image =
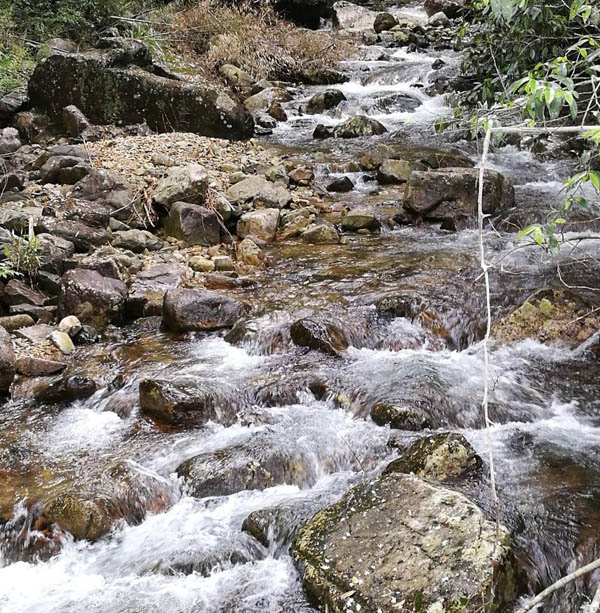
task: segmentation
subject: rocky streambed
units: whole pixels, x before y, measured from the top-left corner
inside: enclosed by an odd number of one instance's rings
[[[10,249],[24,245],[13,234],[35,232],[41,268],[33,286],[26,277],[7,280],[2,295],[0,382],[7,396],[0,413],[0,611],[428,611],[514,611],[523,598],[597,556],[599,407],[596,297],[600,239],[591,234],[555,255],[518,242],[515,230],[560,201],[560,182],[573,168],[568,155],[535,156],[524,142],[494,149],[483,185],[489,223],[484,246],[492,263],[491,435],[500,499],[499,525],[490,492],[487,439],[482,412],[485,312],[476,230],[476,145],[434,133],[432,123],[451,111],[442,93],[460,86],[460,50],[450,48],[458,3],[376,7],[375,11],[343,2],[334,5],[336,31],[357,41],[355,54],[334,71],[310,72],[304,83],[256,83],[230,66],[221,72],[247,90],[241,100],[209,95],[208,130],[196,116],[147,115],[144,104],[101,106],[108,115],[90,111],[89,90],[127,100],[131,88],[155,101],[176,94],[183,109],[204,94],[155,66],[146,47],[119,38],[88,54],[55,55],[38,67],[29,91],[48,116],[17,108],[0,140],[6,173],[1,179],[0,240]],[[594,574],[574,582],[546,602],[544,612],[577,611],[595,591]],[[43,78],[63,79],[63,64],[85,76],[46,102]],[[593,221],[579,218],[567,231],[593,228]],[[244,138],[252,125],[259,135],[250,141],[216,140]]]

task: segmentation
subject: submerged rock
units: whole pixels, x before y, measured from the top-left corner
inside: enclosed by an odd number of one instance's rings
[[[420,611],[472,612],[511,602],[515,595],[510,554],[510,536],[502,525],[497,536],[495,524],[486,520],[481,510],[459,493],[430,485],[414,476],[393,473],[355,487],[336,504],[318,513],[301,528],[293,544],[293,552],[309,598],[316,604],[334,613],[341,613],[349,610],[390,611],[398,604],[405,603],[412,610],[417,602]]]
[[[226,295],[208,290],[177,288],[168,290],[165,294],[163,305],[163,323],[167,329],[175,332],[198,331],[207,331],[231,327],[250,310],[248,305]]]
[[[262,490],[280,484],[306,485],[311,477],[309,469],[301,454],[291,454],[275,441],[269,431],[254,435],[247,441],[233,446],[199,455],[184,462],[177,467],[177,474],[183,476],[191,495],[198,498],[210,496],[226,496],[244,490]]]
[[[391,429],[396,429],[412,431],[420,431],[431,426],[428,415],[419,409],[403,406],[399,406],[385,402],[379,402],[371,408],[370,415],[373,421],[380,426],[389,425]]]
[[[341,90],[333,89],[329,89],[313,95],[308,101],[305,108],[305,112],[308,114],[319,114],[327,110],[334,108],[347,99]]]

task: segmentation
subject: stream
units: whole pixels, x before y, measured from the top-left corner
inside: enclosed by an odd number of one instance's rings
[[[383,469],[399,452],[388,445],[391,429],[376,425],[369,417],[370,406],[384,402],[423,410],[426,430],[461,432],[486,461],[489,453],[481,409],[484,369],[482,334],[485,324],[484,287],[480,277],[477,231],[446,232],[429,223],[416,227],[385,224],[380,235],[348,235],[340,245],[274,244],[266,248],[271,266],[250,276],[250,283],[230,292],[253,305],[252,318],[231,332],[174,336],[161,331],[158,317],[110,331],[105,343],[82,349],[80,370],[104,383],[91,398],[62,407],[11,400],[0,412],[0,470],[6,485],[0,493],[0,507],[13,507],[13,519],[0,529],[0,612],[5,613],[97,613],[311,611],[288,550],[290,535],[283,529],[266,548],[241,528],[249,513],[267,508],[285,508],[290,522],[333,503],[354,485]],[[526,340],[507,345],[491,344],[491,434],[503,522],[510,530],[525,589],[532,594],[600,555],[600,364],[580,351]],[[265,145],[311,162],[320,186],[346,173],[357,186],[351,193],[335,196],[342,203],[375,206],[385,219],[393,217],[402,194],[401,186],[378,186],[372,175],[346,166],[374,145],[394,137],[408,145],[457,146],[477,161],[477,145],[433,133],[433,121],[451,112],[442,95],[428,94],[436,59],[459,71],[460,54],[453,51],[418,51],[372,46],[362,48],[341,66],[352,78],[338,87],[348,99],[337,108],[317,116],[303,114],[304,103],[324,86],[297,86],[292,101],[283,105],[290,119],[262,138]],[[115,495],[115,475],[125,473],[136,483],[135,506],[143,520],[120,523],[109,535],[93,543],[62,536],[54,555],[33,558],[22,555],[23,542],[35,542],[34,513],[22,502],[75,488],[107,500]],[[287,458],[302,457],[306,473],[301,485],[284,485],[201,499],[192,497],[174,471],[180,463],[198,454],[224,449],[252,440],[275,447]],[[550,255],[533,248],[517,249],[516,233],[489,231],[484,239],[489,260],[503,259],[502,271],[491,273],[494,314],[517,304],[553,279],[560,259],[566,281],[590,285],[598,278],[598,265],[591,264],[582,272],[573,262],[600,256],[600,236],[575,252]],[[142,379],[155,377],[175,382],[190,379],[211,389],[218,403],[234,407],[239,419],[232,425],[211,424],[199,429],[160,428],[140,414],[137,388]],[[539,214],[560,200],[561,183],[573,166],[567,157],[542,161],[527,150],[508,145],[492,150],[489,166],[509,176],[516,187],[517,208]],[[340,324],[353,341],[341,358],[295,347],[289,338],[289,323],[306,316],[325,317]],[[316,124],[333,125],[358,113],[382,121],[389,133],[372,138],[313,140]],[[575,581],[549,599],[539,611],[557,613],[576,612],[594,590],[600,572]],[[419,318],[390,316],[379,308],[383,300],[408,295],[425,302],[439,318],[445,333],[441,336]],[[469,491],[464,492],[493,516],[488,488]],[[420,432],[396,430],[393,436],[402,444],[417,438]],[[426,20],[421,5],[393,11]]]

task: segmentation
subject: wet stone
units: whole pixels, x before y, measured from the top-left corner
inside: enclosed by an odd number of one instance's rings
[[[373,405],[370,414],[373,421],[380,426],[388,425],[393,429],[419,431],[430,427],[430,421],[428,416],[421,411],[409,407],[399,406],[384,402]]]
[[[293,342],[298,346],[320,351],[329,355],[338,356],[348,347],[349,343],[343,331],[337,326],[331,322],[325,320],[310,318],[295,321],[290,328],[290,335]]]
[[[333,179],[327,186],[327,191],[331,192],[346,193],[351,191],[354,189],[354,185],[348,176],[344,176]]]
[[[66,363],[47,359],[28,356],[24,356],[17,359],[16,364],[16,369],[19,374],[32,377],[53,375],[65,369],[67,365]]]

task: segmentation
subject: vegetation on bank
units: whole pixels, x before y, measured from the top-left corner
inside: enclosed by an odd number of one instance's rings
[[[122,35],[143,39],[158,59],[172,63],[176,69],[200,74],[205,80],[215,80],[218,68],[223,64],[233,64],[247,72],[256,80],[263,79],[297,80],[307,62],[318,59],[326,66],[333,66],[348,53],[348,45],[329,34],[297,28],[277,15],[269,0],[233,2],[222,0],[177,0],[168,4],[161,0],[150,2],[139,0],[85,0],[75,3],[70,0],[0,0],[0,95],[5,94],[24,82],[37,61],[47,53],[44,43],[52,38],[61,37],[71,40],[84,47],[92,43],[110,27],[116,27]]]
[[[529,225],[521,234],[531,235],[538,244],[552,249],[559,245],[560,228],[574,209],[590,210],[600,208],[600,41],[600,6],[587,0],[470,0],[467,19],[459,35],[468,49],[463,69],[473,77],[474,87],[462,97],[463,107],[456,113],[461,117],[469,116],[473,136],[492,127],[509,127],[538,128],[546,133],[572,128],[570,147],[581,155],[578,172],[565,182],[565,201],[562,210],[549,212],[547,223]],[[500,139],[502,134],[499,130],[495,135]]]

